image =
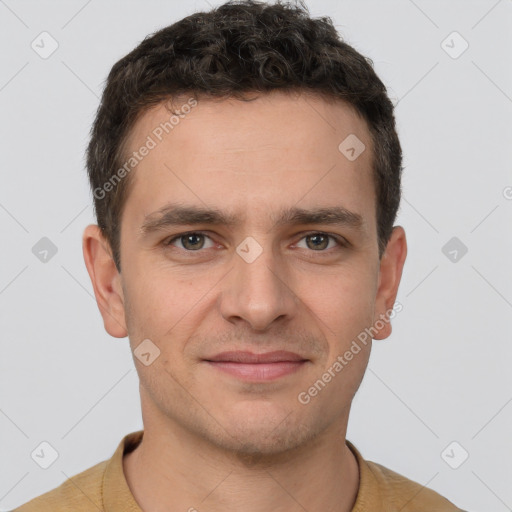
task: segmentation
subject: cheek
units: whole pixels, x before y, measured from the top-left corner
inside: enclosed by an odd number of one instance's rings
[[[130,335],[151,339],[168,351],[169,345],[166,340],[173,339],[172,348],[178,348],[179,340],[186,340],[190,335],[191,326],[199,324],[196,319],[208,301],[208,292],[212,287],[209,277],[205,276],[195,279],[185,278],[167,269],[156,269],[152,272],[137,273],[135,278],[131,281],[128,293],[130,297]]]
[[[364,271],[354,265],[341,268],[336,272],[330,272],[323,275],[310,276],[306,274],[302,277],[299,296],[321,321],[325,329],[326,336],[331,339],[336,340],[336,344],[342,347],[365,328],[371,325],[375,303],[375,294],[377,278],[374,272]]]
[[[130,299],[129,332],[135,343],[138,339],[152,339],[168,353],[183,351],[186,341],[201,328],[201,323],[212,309],[223,288],[222,279],[226,269],[222,267],[206,270],[200,270],[191,265],[180,268],[170,268],[169,262],[154,264],[134,265],[131,270],[127,294]],[[308,265],[289,269],[288,277],[289,287],[299,300],[294,311],[289,311],[293,322],[303,327],[316,325],[324,334],[329,346],[330,355],[343,353],[354,338],[372,323],[377,279],[376,269],[366,258],[353,254],[351,259],[336,267]]]
[[[375,297],[375,276],[354,269],[349,272],[343,271],[332,275],[324,281],[323,293],[318,292],[310,298],[311,302],[309,306],[315,313],[313,320],[320,326],[325,337],[328,353],[326,359],[321,361],[315,378],[309,385],[315,387],[316,378],[328,383],[322,392],[323,400],[342,406],[351,400],[359,387],[366,369],[370,355],[372,338],[364,330],[372,325]]]

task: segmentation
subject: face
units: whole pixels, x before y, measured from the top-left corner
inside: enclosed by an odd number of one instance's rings
[[[156,143],[135,168],[121,223],[121,275],[117,274],[107,250],[94,249],[95,231],[84,234],[86,261],[108,332],[117,337],[128,335],[132,350],[145,356],[133,358],[139,374],[144,423],[196,435],[215,446],[238,453],[273,454],[305,445],[323,434],[338,433],[346,427],[351,402],[365,372],[371,348],[371,337],[363,344],[361,334],[393,307],[405,254],[405,240],[402,228],[396,228],[383,258],[379,261],[374,184],[371,169],[372,145],[366,122],[342,102],[331,104],[316,96],[297,96],[276,92],[248,102],[235,100],[213,101],[201,100],[159,139],[154,133],[172,116],[163,104],[146,112],[137,122],[128,141],[129,154],[147,144],[149,135]],[[338,146],[352,133],[366,146],[357,159],[349,158]],[[373,337],[382,338],[390,334],[389,322]],[[253,356],[283,351],[263,359]]]

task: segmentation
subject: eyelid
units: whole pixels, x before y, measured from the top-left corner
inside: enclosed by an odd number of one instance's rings
[[[312,230],[298,233],[298,235],[302,235],[302,237],[310,235],[319,234],[331,237],[339,241],[344,243],[348,243],[348,241],[341,235],[334,233],[316,229],[318,230]]]
[[[326,236],[335,240],[338,244],[339,248],[350,246],[350,242],[340,235],[318,230],[309,230],[311,231],[301,232],[296,235],[300,237],[297,243],[301,241],[308,236],[317,234]],[[169,239],[165,239],[163,243],[164,247],[172,247],[171,243],[185,236],[192,234],[199,234],[204,236],[214,242],[208,231],[196,230],[191,230],[174,235]],[[336,248],[331,248],[331,250],[315,251],[311,250],[311,252],[324,253],[329,253]],[[182,250],[185,252],[191,253],[198,252],[202,252],[202,248],[196,251],[188,250]]]
[[[198,230],[191,230],[174,235],[170,238],[166,238],[163,242],[164,246],[171,246],[171,243],[185,236],[193,234],[199,234],[204,236],[210,239],[213,243],[212,237],[207,234],[209,232]],[[185,251],[188,252],[200,252],[200,250],[196,251]]]
[[[315,235],[317,234],[326,236],[335,240],[338,244],[338,248],[343,247],[350,247],[350,242],[342,236],[337,234],[319,230],[310,230],[312,231],[302,232],[297,235],[301,235],[299,242],[304,238],[308,236]],[[328,254],[335,248],[331,248],[331,250],[315,251],[312,250],[311,252],[316,252],[321,253]]]

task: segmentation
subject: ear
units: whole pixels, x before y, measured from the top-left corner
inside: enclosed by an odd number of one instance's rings
[[[393,230],[384,253],[381,259],[379,274],[379,281],[376,299],[374,326],[378,320],[380,325],[384,323],[384,327],[375,334],[374,339],[380,340],[386,338],[391,334],[392,328],[390,320],[384,322],[380,315],[384,315],[388,312],[393,309],[407,253],[407,243],[404,229],[400,226],[395,226]]]
[[[127,336],[127,330],[125,318],[124,299],[121,283],[121,277],[115,265],[109,244],[104,237],[98,225],[91,224],[85,228],[82,239],[82,246],[85,263],[93,286],[96,299],[100,312],[103,318],[105,330],[113,337],[121,338]]]

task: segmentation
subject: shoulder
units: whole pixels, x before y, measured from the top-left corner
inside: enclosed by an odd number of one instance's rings
[[[64,481],[60,486],[37,497],[15,509],[13,512],[56,512],[73,510],[75,512],[96,512],[103,510],[102,495],[102,483],[103,477],[108,461],[104,461]]]
[[[464,512],[448,500],[436,492],[378,463],[365,459],[351,441],[346,440],[346,444],[356,457],[358,463],[360,480],[358,494],[352,512],[365,512],[369,510],[384,510],[391,512]]]
[[[366,466],[375,479],[378,487],[381,491],[383,500],[395,509],[404,512],[431,512],[434,510],[437,512],[464,512],[448,500],[436,492],[380,464],[370,461],[365,461]]]

